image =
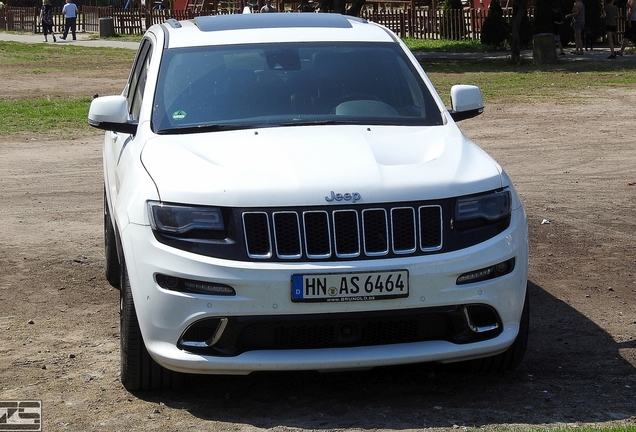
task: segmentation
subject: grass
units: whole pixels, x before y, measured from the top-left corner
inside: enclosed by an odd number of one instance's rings
[[[135,54],[133,50],[119,48],[85,47],[68,44],[29,44],[14,42],[0,42],[0,64],[5,68],[18,68],[22,72],[36,69],[59,70],[87,70],[99,68],[103,70],[116,69],[123,67],[130,67]]]
[[[636,63],[603,63],[561,62],[556,65],[548,65],[536,66],[530,63],[513,66],[504,60],[459,60],[455,61],[443,60],[425,60],[421,63],[441,96],[447,101],[452,84],[472,84],[481,87],[486,102],[532,102],[553,100],[557,103],[566,103],[579,100],[581,96],[581,90],[591,90],[612,87],[620,88],[634,85],[636,81]],[[477,41],[461,41],[404,39],[405,44],[414,51],[465,53],[485,53],[493,51]]]
[[[46,134],[50,132],[68,134],[73,138],[78,131],[89,132],[86,120],[88,109],[91,99],[87,98],[61,97],[40,98],[12,100],[0,98],[0,110],[3,114],[3,120],[0,124],[0,135],[30,132],[40,134]]]
[[[457,53],[466,52],[490,52],[493,50],[477,41],[471,41],[431,40],[406,38],[402,41],[412,50],[434,51],[449,52],[459,52]]]
[[[134,50],[96,47],[92,48],[62,44],[30,44],[11,42],[0,42],[0,61],[3,75],[10,76],[37,75],[43,80],[55,80],[58,76],[71,74],[86,79],[92,79],[109,76],[121,76],[123,71],[126,76],[135,55]],[[78,97],[52,94],[40,95],[35,91],[24,94],[3,91],[10,96],[0,97],[0,112],[4,118],[0,125],[0,135],[20,134],[25,133],[48,134],[54,137],[74,137],[98,132],[87,125],[86,118],[91,98],[86,96]]]
[[[443,98],[449,94],[450,87],[455,84],[471,84],[479,86],[482,90],[486,103],[491,102],[503,103],[507,102],[526,103],[551,101],[562,104],[576,102],[585,94],[581,90],[589,90],[613,88],[632,88],[636,83],[635,62],[618,64],[571,62],[550,66],[535,66],[530,64],[514,66],[505,64],[501,61],[439,61],[433,60],[422,63],[424,68],[440,94]]]
[[[126,35],[116,34],[111,37],[100,38],[99,34],[90,34],[88,40],[105,40],[109,41],[130,42],[137,42],[137,43],[141,42],[143,35]]]
[[[533,429],[534,432],[636,432],[636,426],[614,426],[612,427],[593,428],[587,427],[583,428],[577,427],[561,427],[553,429]],[[508,432],[515,430],[513,429],[509,429]]]
[[[564,62],[551,66],[536,66],[532,64],[511,65],[502,60],[433,60],[422,61],[424,68],[440,94],[447,104],[451,86],[455,84],[471,84],[479,86],[482,90],[486,103],[520,103],[551,102],[560,104],[577,103],[583,98],[593,97],[594,89],[619,88],[633,88],[636,83],[636,62]],[[104,76],[127,73],[135,55],[134,50],[64,45],[0,42],[0,63],[5,71],[15,76],[27,74],[40,75],[45,79],[65,73],[80,73],[93,79]],[[19,95],[8,97],[0,97],[0,112],[5,113],[4,121],[0,123],[0,135],[31,132],[40,133],[47,131],[59,135],[96,133],[85,123],[90,99],[86,97],[66,97],[55,95]],[[424,41],[406,40],[413,50],[468,52],[474,52],[484,49],[478,42]]]

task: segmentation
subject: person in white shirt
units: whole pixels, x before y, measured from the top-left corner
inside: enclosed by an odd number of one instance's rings
[[[73,40],[76,40],[76,21],[78,9],[72,0],[65,0],[66,2],[62,10],[65,17],[65,25],[63,34],[61,39],[66,40],[69,30],[71,31],[72,36]]]

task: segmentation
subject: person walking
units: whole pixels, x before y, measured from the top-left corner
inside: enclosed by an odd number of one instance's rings
[[[53,9],[50,3],[50,0],[43,0],[43,4],[41,8],[40,15],[40,21],[42,25],[43,32],[44,38],[44,42],[48,42],[48,37],[46,36],[50,33],[52,36],[54,42],[56,42],[56,37],[53,31]]]
[[[63,8],[62,11],[65,17],[65,25],[63,35],[60,39],[66,40],[69,30],[71,31],[72,36],[73,40],[76,40],[76,19],[78,10],[77,6],[73,2],[73,0],[65,0],[66,3]]]
[[[616,58],[616,54],[614,48],[614,35],[617,29],[617,24],[618,8],[614,4],[614,0],[608,0],[602,12],[601,17],[605,19],[605,29],[607,34],[607,38],[611,53],[608,59],[612,59]]]
[[[572,24],[575,34],[575,44],[576,48],[573,54],[579,55],[583,55],[582,31],[585,26],[585,6],[581,0],[575,0],[572,12],[565,17],[573,19]]]
[[[560,37],[561,33],[561,28],[564,20],[563,15],[560,10],[559,5],[555,3],[552,7],[553,13],[553,29],[554,39],[558,48],[560,51],[559,55],[564,56],[565,54]]]
[[[627,8],[625,33],[622,41],[621,48],[617,53],[619,56],[623,56],[625,49],[628,45],[630,40],[636,45],[636,0],[629,0],[627,4]]]

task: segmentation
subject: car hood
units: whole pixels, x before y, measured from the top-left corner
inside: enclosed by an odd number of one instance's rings
[[[465,137],[453,123],[445,126],[426,127],[358,126],[304,126],[242,130],[199,134],[155,136],[147,141],[140,158],[146,170],[154,181],[162,201],[231,206],[251,206],[325,205],[329,196],[342,197],[331,202],[335,204],[356,201],[364,203],[436,199],[470,194],[500,188],[505,177],[499,165],[481,149]]]

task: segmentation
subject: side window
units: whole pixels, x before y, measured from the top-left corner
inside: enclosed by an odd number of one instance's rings
[[[151,41],[144,39],[135,62],[134,68],[130,78],[130,83],[127,96],[130,109],[131,120],[138,120],[143,98],[147,76],[148,69],[150,64],[152,49]]]

